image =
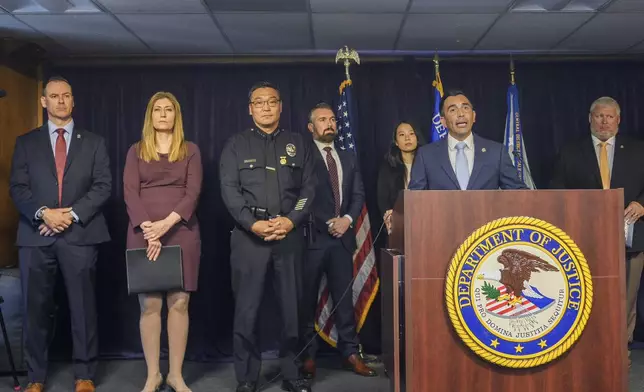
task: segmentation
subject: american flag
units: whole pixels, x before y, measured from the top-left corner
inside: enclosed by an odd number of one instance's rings
[[[357,249],[353,256],[353,271],[355,279],[352,288],[352,295],[357,331],[361,329],[364,324],[366,317],[378,291],[379,283],[376,267],[376,260],[367,208],[365,203],[358,219],[354,223],[357,245]],[[337,107],[336,115],[338,132],[336,139],[338,148],[351,151],[356,155],[356,144],[351,121],[352,117],[351,94],[351,80],[345,80],[340,86],[340,101]],[[329,293],[326,276],[323,276],[319,290],[316,317],[316,328],[323,339],[332,346],[336,348],[338,336],[332,312],[334,305]]]
[[[533,313],[541,309],[526,298],[523,297],[520,304],[513,306],[510,305],[508,300],[503,300],[499,301],[495,299],[491,299],[486,302],[486,310],[499,316],[504,317],[514,317],[528,313]],[[507,289],[504,284],[497,288],[502,296],[507,293]]]

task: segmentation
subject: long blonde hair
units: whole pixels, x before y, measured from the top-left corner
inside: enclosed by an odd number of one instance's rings
[[[147,106],[142,133],[141,139],[137,144],[138,157],[146,162],[157,161],[160,159],[156,146],[156,139],[155,137],[156,131],[153,125],[152,115],[155,103],[159,100],[165,98],[169,100],[174,106],[175,112],[172,141],[168,157],[168,162],[174,162],[183,160],[187,155],[187,146],[184,139],[184,134],[181,110],[179,102],[173,94],[168,92],[157,92],[151,97]]]

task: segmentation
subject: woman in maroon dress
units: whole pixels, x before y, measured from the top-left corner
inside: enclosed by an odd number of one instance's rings
[[[129,218],[127,249],[146,248],[149,260],[156,260],[165,245],[180,245],[182,250],[184,282],[185,291],[145,294],[138,295],[141,306],[140,331],[147,368],[147,379],[143,392],[157,391],[163,382],[159,366],[161,319],[161,312],[164,295],[167,295],[168,317],[169,369],[166,384],[177,392],[190,392],[182,377],[182,367],[187,340],[189,320],[188,311],[189,293],[197,289],[201,245],[199,227],[195,211],[202,185],[202,167],[199,149],[195,144],[185,141],[180,106],[173,94],[159,91],[150,100],[147,107],[141,140],[129,148],[124,171],[124,196]]]

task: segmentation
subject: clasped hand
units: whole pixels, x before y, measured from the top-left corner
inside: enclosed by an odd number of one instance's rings
[[[146,254],[149,260],[156,261],[161,251],[162,244],[159,239],[164,236],[173,225],[166,219],[163,219],[155,222],[147,221],[143,222],[140,226],[144,234],[144,238],[148,243]]]
[[[143,222],[140,226],[144,234],[144,238],[148,243],[146,254],[149,260],[156,261],[160,255],[162,244],[160,240],[169,230],[173,225],[172,221],[170,221],[174,213],[169,216],[169,217],[155,222],[147,221]]]
[[[69,227],[73,222],[73,217],[71,213],[72,208],[68,207],[68,208],[51,209],[47,208],[43,211],[42,216],[43,223],[38,228],[41,236],[52,236],[61,233]]]
[[[264,239],[264,241],[278,241],[284,239],[287,235],[294,227],[294,226],[291,220],[285,217],[278,217],[268,220],[261,220],[256,222],[252,225],[251,229],[255,234]]]
[[[351,221],[346,217],[340,217],[338,218],[333,218],[326,222],[328,226],[328,231],[330,235],[336,238],[342,237],[351,225]]]
[[[162,246],[162,244],[159,239],[155,240],[148,241],[148,244],[146,254],[149,260],[154,261],[156,261],[160,254]]]
[[[153,222],[147,221],[143,222],[140,226],[144,234],[144,239],[148,241],[156,241],[163,237],[172,226],[172,225],[167,219],[163,219],[158,221]]]

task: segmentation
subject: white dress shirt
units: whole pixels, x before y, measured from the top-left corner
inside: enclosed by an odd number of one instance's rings
[[[469,174],[471,175],[473,168],[473,163],[475,154],[474,149],[474,143],[473,134],[471,133],[464,141],[466,145],[464,149],[464,153],[467,159]],[[457,153],[456,144],[460,142],[452,136],[448,134],[448,153],[451,165],[455,174],[456,172],[456,155]]]
[[[404,163],[404,164],[406,167],[406,176],[405,189],[407,189],[409,185],[411,177],[411,173],[412,165],[411,163]]]
[[[317,140],[313,140],[318,148],[327,169],[328,171],[328,164],[326,159],[327,153],[323,148],[330,147],[331,149],[331,155],[334,159],[336,163],[338,177],[340,204],[342,204],[343,200],[343,171],[341,161],[333,142],[329,143],[324,143]],[[352,224],[353,218],[349,214],[343,215],[348,218]]]

